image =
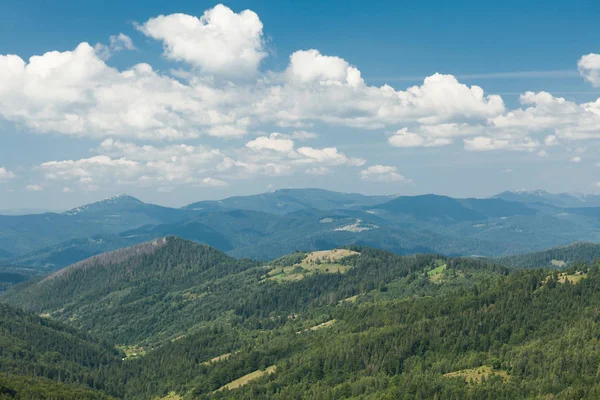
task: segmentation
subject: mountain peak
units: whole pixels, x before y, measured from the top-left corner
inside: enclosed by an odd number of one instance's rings
[[[76,215],[108,207],[121,206],[132,206],[137,205],[144,204],[142,201],[132,196],[125,194],[121,194],[119,195],[113,196],[93,203],[74,208],[63,213],[67,215]]]

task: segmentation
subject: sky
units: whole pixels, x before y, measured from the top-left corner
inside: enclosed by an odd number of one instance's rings
[[[346,192],[410,195],[432,193],[461,197],[486,197],[505,190],[542,189],[554,192],[600,193],[600,2],[594,1],[325,1],[231,1],[223,4],[206,1],[4,1],[0,3],[0,210],[31,209],[62,210],[125,192],[148,202],[178,207],[196,201],[289,188],[315,187]]]

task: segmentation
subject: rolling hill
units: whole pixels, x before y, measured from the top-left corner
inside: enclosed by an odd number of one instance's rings
[[[193,214],[192,212],[153,205],[142,202],[132,197],[123,195],[111,198],[95,203],[70,210],[63,213],[51,213],[16,216],[0,215],[0,257],[11,255],[16,256],[74,239],[78,239],[100,235],[116,233],[146,225],[154,225],[174,222],[182,220]]]
[[[583,263],[590,264],[600,259],[600,244],[592,243],[574,243],[569,245],[556,247],[542,251],[518,255],[507,256],[495,258],[494,261],[507,266],[517,268],[564,268],[579,263]]]
[[[93,386],[101,386],[101,382],[97,380],[97,370],[119,363],[121,355],[114,347],[98,341],[69,327],[11,307],[0,303],[0,398],[23,399],[59,398],[64,399],[108,399],[112,397],[92,389]]]
[[[97,254],[172,235],[215,247],[231,256],[270,260],[297,250],[314,251],[355,244],[381,248],[400,254],[440,253],[452,256],[478,256],[493,257],[525,253],[581,241],[600,242],[600,208],[590,207],[562,208],[538,202],[512,202],[500,198],[480,199],[459,199],[434,195],[389,197],[353,195],[311,189],[279,190],[261,195],[226,199],[221,202],[210,202],[212,206],[175,209],[151,205],[127,196],[122,196],[74,209],[65,213],[16,217],[0,217],[0,251],[5,263],[24,265],[49,270],[55,270]]]
[[[342,193],[318,189],[283,189],[256,195],[232,197],[215,201],[200,201],[183,207],[183,209],[199,211],[242,210],[258,211],[275,214],[285,214],[304,209],[313,209],[325,210],[344,209],[381,204],[393,198],[395,196],[370,196],[352,193]]]
[[[28,320],[60,330],[64,322],[73,327],[66,337],[75,336],[92,349],[107,349],[110,358],[87,350],[85,359],[106,360],[107,364],[85,366],[100,393],[126,399],[185,398],[209,399],[292,398],[322,399],[441,398],[595,398],[600,392],[597,364],[600,352],[596,339],[600,324],[594,316],[600,307],[600,271],[598,266],[573,265],[560,271],[540,269],[510,269],[479,259],[450,258],[438,255],[400,256],[389,252],[357,246],[313,252],[296,252],[266,263],[232,258],[213,248],[174,237],[168,237],[90,258],[42,279],[15,287],[0,299],[45,315],[45,319],[21,312]],[[60,350],[68,359],[47,357],[60,365],[78,368],[77,358],[69,357],[69,350]],[[99,347],[87,334],[102,337],[106,343]],[[121,353],[108,343],[117,344],[126,355],[120,361]]]

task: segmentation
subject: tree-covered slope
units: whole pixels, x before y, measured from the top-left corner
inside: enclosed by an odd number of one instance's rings
[[[600,244],[594,243],[573,243],[573,244],[551,248],[543,251],[502,257],[497,257],[494,261],[506,266],[518,268],[563,268],[578,263],[586,263],[588,264],[600,259]]]
[[[359,246],[316,252],[298,252],[265,264],[235,259],[209,247],[171,237],[91,258],[63,270],[39,282],[13,288],[3,299],[22,305],[125,346],[126,360],[99,366],[90,375],[95,387],[114,397],[128,399],[153,399],[168,396],[186,399],[430,399],[595,399],[600,394],[599,361],[600,272],[597,266],[575,265],[561,271],[538,269],[512,270],[484,260],[427,255],[404,256]]]
[[[74,329],[39,316],[18,310],[5,304],[0,304],[0,398],[33,399],[41,398],[90,399],[98,399],[108,397],[89,389],[102,386],[96,379],[97,371],[103,368],[108,368],[119,362],[121,355],[114,347],[104,342],[99,342]]]
[[[227,198],[222,200],[204,201],[197,202],[184,207],[183,209],[201,211],[232,210],[238,209],[264,212],[276,214],[284,214],[304,209],[317,209],[322,210],[345,209],[356,207],[376,205],[390,200],[394,196],[370,196],[352,193],[342,193],[319,189],[282,189],[271,192],[248,196],[239,196]]]
[[[185,219],[195,214],[194,212],[148,204],[129,196],[118,196],[98,202],[73,209],[63,213],[50,213],[14,216],[0,215],[0,257],[16,256],[50,246],[56,245],[69,240],[84,238],[105,234],[117,233],[143,226],[171,223]]]

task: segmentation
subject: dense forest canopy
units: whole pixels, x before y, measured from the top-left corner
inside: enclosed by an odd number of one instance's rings
[[[164,398],[387,399],[437,398],[441,399],[518,398],[594,399],[600,395],[600,319],[596,313],[600,306],[600,270],[596,264],[573,261],[568,267],[544,269],[510,269],[482,259],[450,258],[439,255],[400,256],[384,251],[356,246],[328,251],[295,253],[267,263],[232,258],[215,249],[173,237],[88,259],[48,277],[15,286],[4,294],[0,326],[1,362],[0,396],[7,398],[36,398],[30,393],[69,394],[73,398],[102,398],[147,399]],[[578,256],[587,261],[587,251]]]

